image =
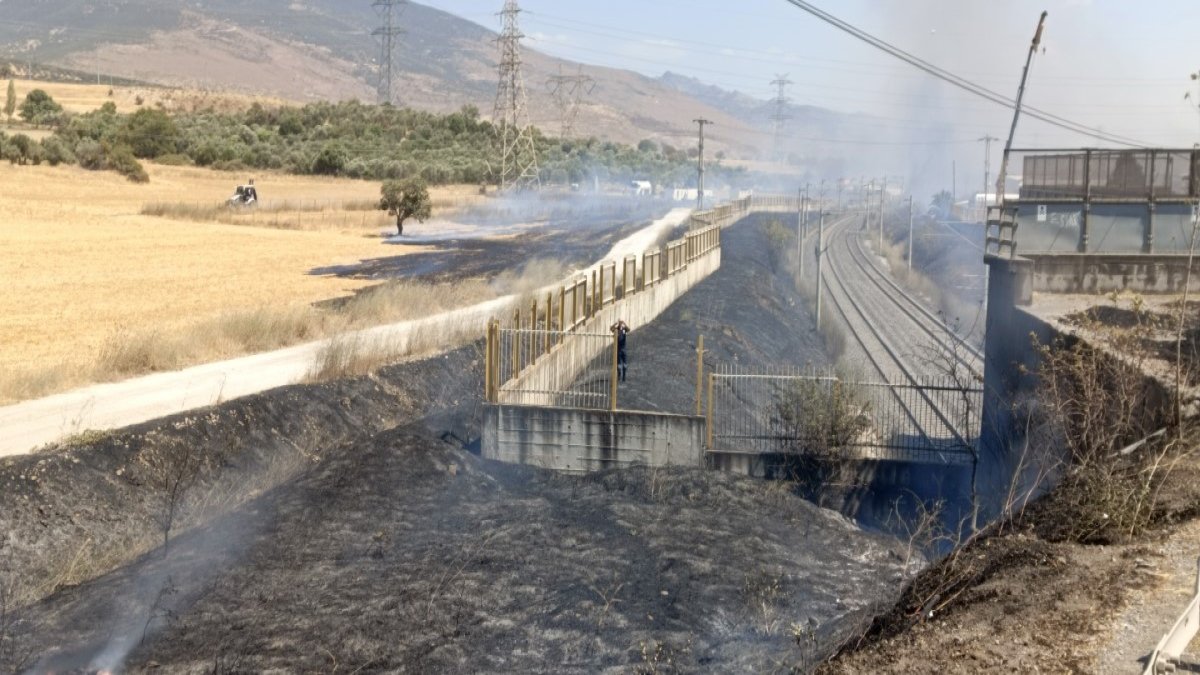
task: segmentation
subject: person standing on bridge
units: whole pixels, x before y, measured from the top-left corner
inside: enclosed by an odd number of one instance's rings
[[[622,320],[618,318],[618,321],[610,327],[610,331],[616,335],[618,352],[617,357],[617,364],[619,381],[624,382],[626,379],[627,359],[626,350],[626,336],[630,329],[628,325]]]

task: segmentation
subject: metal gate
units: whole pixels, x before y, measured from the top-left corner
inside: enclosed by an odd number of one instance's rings
[[[982,401],[982,389],[946,378],[900,384],[851,380],[829,373],[818,373],[797,368],[768,371],[749,371],[722,366],[707,378],[708,451],[729,454],[796,454],[825,456],[829,458],[894,460],[936,464],[970,465],[974,460]]]

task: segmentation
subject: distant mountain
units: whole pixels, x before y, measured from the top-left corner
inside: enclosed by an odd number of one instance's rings
[[[31,62],[171,86],[238,91],[301,101],[353,98],[374,101],[379,50],[371,33],[379,21],[368,1],[335,0],[0,0],[0,61]],[[525,75],[532,121],[550,134],[558,134],[561,117],[545,83],[552,74],[581,71],[597,80],[596,88],[580,109],[575,134],[632,142],[649,139],[685,148],[694,144],[696,116],[716,121],[710,136],[713,147],[739,157],[771,156],[771,103],[671,73],[655,79],[621,69],[585,66],[548,56],[525,47]],[[493,107],[496,75],[496,32],[456,15],[411,2],[403,13],[404,34],[399,51],[400,73],[394,86],[399,104],[443,112],[474,104],[488,117]],[[831,137],[855,126],[861,119],[810,106],[792,106],[790,131],[798,136]]]

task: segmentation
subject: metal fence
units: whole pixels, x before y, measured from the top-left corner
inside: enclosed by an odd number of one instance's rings
[[[1115,150],[1087,149],[1072,152],[1025,155],[1023,159],[1022,185],[1020,195],[1021,200],[1081,199],[1085,197],[1095,201],[1133,199],[1138,200],[1153,199],[1162,200],[1194,198],[1198,196],[1200,159],[1200,152],[1188,149],[1147,148],[1143,149]]]
[[[617,407],[616,383],[617,353],[614,335],[598,333],[566,333],[552,330],[500,328],[494,325],[489,332],[486,384],[490,401],[513,405],[531,405],[611,410]]]
[[[606,394],[600,383],[605,380],[596,361],[600,357],[595,340],[611,341],[612,335],[583,333],[588,321],[613,303],[669,280],[695,262],[721,248],[721,229],[753,211],[796,211],[801,204],[797,197],[751,196],[691,216],[687,233],[681,238],[643,252],[639,271],[638,256],[628,255],[621,262],[605,261],[553,291],[546,292],[513,309],[505,321],[494,320],[488,325],[485,394],[488,401],[495,402],[613,408],[616,404],[612,386]]]
[[[768,453],[822,455],[832,458],[898,460],[926,463],[964,465],[973,462],[983,390],[958,383],[949,378],[908,384],[855,381],[796,368],[752,372],[723,366],[709,376],[707,387],[708,446],[711,453],[758,454]]]

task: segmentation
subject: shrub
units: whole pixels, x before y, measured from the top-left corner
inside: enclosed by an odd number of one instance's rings
[[[35,89],[28,93],[24,101],[21,105],[19,116],[26,121],[36,125],[47,124],[57,120],[63,109],[48,93],[41,89]]]
[[[135,183],[144,183],[149,182],[149,177],[143,166],[134,155],[129,146],[119,145],[109,151],[107,159],[107,166]]]
[[[179,138],[179,131],[174,121],[164,111],[148,108],[137,111],[128,117],[116,136],[118,142],[129,147],[136,158],[152,158],[162,155],[176,152]]]
[[[101,144],[94,140],[86,139],[79,142],[75,148],[75,155],[79,165],[83,168],[91,170],[100,170],[105,168],[105,155],[104,150]]]
[[[320,175],[335,175],[341,173],[345,166],[348,160],[346,151],[339,145],[333,144],[328,144],[322,148],[321,152],[314,161],[312,167],[312,173]]]
[[[46,161],[52,166],[57,166],[60,164],[74,164],[77,159],[65,142],[57,136],[51,136],[42,139],[41,144],[42,153]]]

